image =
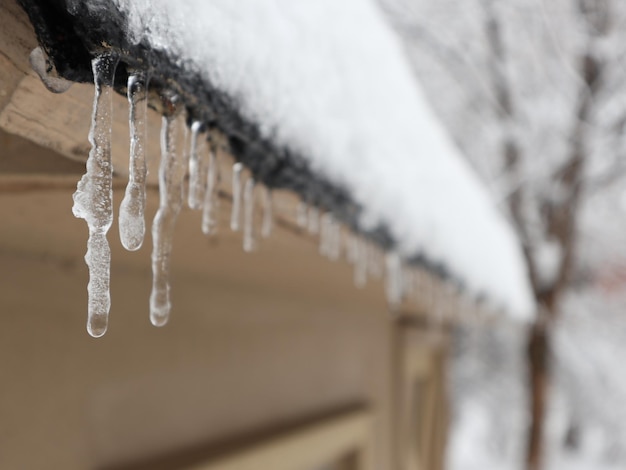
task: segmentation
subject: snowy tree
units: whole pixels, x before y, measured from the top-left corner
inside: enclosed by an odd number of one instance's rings
[[[527,454],[527,469],[534,470],[541,468],[543,434],[553,337],[560,324],[559,317],[569,303],[564,301],[574,289],[592,281],[594,271],[617,241],[596,209],[615,196],[614,183],[622,178],[625,168],[623,154],[626,120],[626,80],[624,62],[626,51],[626,3],[619,0],[510,0],[497,2],[493,0],[386,0],[383,4],[406,43],[418,76],[429,91],[433,103],[460,147],[485,179],[509,216],[521,239],[538,308],[537,319],[530,329],[527,346],[530,394],[530,425]],[[590,241],[600,242],[605,248],[604,254],[587,248]],[[621,219],[612,212],[611,221]]]

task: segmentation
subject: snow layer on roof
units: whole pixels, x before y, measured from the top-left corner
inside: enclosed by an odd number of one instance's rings
[[[129,32],[134,41],[145,41],[210,79],[212,83],[235,99],[243,116],[259,125],[264,136],[308,158],[313,169],[348,190],[365,211],[365,220],[386,225],[397,241],[399,252],[406,257],[422,252],[432,261],[442,263],[474,293],[483,293],[516,316],[525,318],[533,308],[525,266],[516,238],[457,149],[434,116],[405,59],[401,46],[372,0],[238,0],[113,0],[129,17]],[[92,0],[95,6],[104,0]]]

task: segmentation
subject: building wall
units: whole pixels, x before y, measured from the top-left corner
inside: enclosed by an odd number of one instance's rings
[[[149,266],[150,238],[138,253],[123,252],[114,226],[109,235],[112,246],[112,304],[109,331],[101,340],[88,337],[85,328],[87,271],[82,259],[86,246],[86,226],[71,215],[71,187],[3,192],[0,196],[0,211],[3,215],[0,237],[0,468],[100,468],[121,467],[151,457],[201,449],[214,450],[224,444],[364,403],[375,412],[377,468],[388,468],[389,450],[392,323],[380,295],[369,295],[353,288],[348,268],[319,258],[314,247],[300,241],[296,235],[283,233],[261,245],[258,253],[243,255],[239,236],[224,230],[216,245],[208,242],[199,234],[199,215],[187,211],[181,218],[176,235],[172,281],[173,310],[170,324],[160,329],[149,324],[148,303],[151,281]],[[150,209],[154,210],[154,192]]]

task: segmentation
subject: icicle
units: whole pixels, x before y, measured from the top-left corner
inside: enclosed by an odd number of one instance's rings
[[[261,233],[263,238],[268,238],[272,232],[273,224],[273,202],[272,193],[271,189],[265,187],[264,207],[264,211],[262,227],[262,231]]]
[[[317,234],[319,231],[319,212],[317,208],[313,206],[310,206],[308,212],[308,232],[311,234]]]
[[[208,160],[210,156],[206,148],[206,139],[200,135],[203,126],[201,122],[195,120],[191,127],[191,135],[189,149],[189,181],[188,204],[191,209],[197,210],[201,209],[205,198],[205,192],[207,184]]]
[[[402,289],[402,266],[400,258],[396,252],[389,252],[386,257],[386,293],[388,302],[392,308],[396,308],[401,303],[403,294]]]
[[[119,219],[119,233],[121,242],[125,249],[132,251],[138,250],[142,246],[145,232],[145,223],[144,214],[146,202],[146,180],[147,170],[145,154],[147,107],[147,92],[145,76],[141,73],[129,75],[127,89],[127,95],[129,103],[130,155],[129,162],[129,178],[124,197],[120,206]]]
[[[243,201],[244,207],[243,248],[245,252],[253,252],[255,243],[254,236],[254,207],[255,203],[254,198],[255,181],[251,176],[246,182],[244,189]]]
[[[238,163],[233,164],[232,183],[232,208],[230,226],[232,231],[238,231],[240,227],[241,199],[241,174],[243,167],[242,163]]]
[[[168,322],[171,307],[169,277],[170,259],[172,247],[175,223],[184,202],[183,191],[186,164],[183,149],[177,144],[178,132],[186,128],[182,117],[164,116],[162,120],[161,139],[161,160],[159,172],[159,183],[160,205],[153,222],[152,228],[153,248],[152,257],[153,283],[150,301],[150,318],[153,325],[162,326]]]
[[[209,159],[207,173],[207,181],[203,206],[202,231],[205,235],[213,235],[217,233],[217,225],[218,219],[217,214],[219,202],[218,194],[219,180],[218,166],[216,150],[213,145],[209,145]]]
[[[297,223],[300,228],[306,228],[307,224],[307,204],[303,201],[302,201],[298,204],[296,218]]]
[[[190,149],[190,132],[189,128],[186,124],[186,120],[182,116],[180,120],[181,123],[177,132],[180,132],[177,137],[177,141],[175,145],[179,152],[182,152],[182,157],[185,168],[185,173],[183,177],[182,192],[182,197],[183,203],[188,200],[189,188],[189,182],[187,176],[187,172],[189,163]]]
[[[77,189],[73,196],[74,203],[72,211],[75,216],[86,220],[89,230],[88,246],[85,260],[89,270],[88,295],[88,313],[87,330],[92,337],[99,337],[106,333],[110,306],[110,250],[106,235],[112,223],[113,218],[112,199],[112,167],[111,156],[112,114],[112,88],[117,58],[106,53],[92,60],[95,90],[91,125],[89,136],[91,147],[86,165],[86,172],[77,185]]]

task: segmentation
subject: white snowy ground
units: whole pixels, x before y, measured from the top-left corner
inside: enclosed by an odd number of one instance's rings
[[[363,225],[385,224],[399,243],[399,253],[407,257],[423,251],[433,261],[442,263],[474,293],[485,293],[495,306],[504,306],[514,317],[527,318],[534,308],[521,252],[514,234],[432,112],[412,74],[399,42],[373,0],[318,0],[298,3],[291,0],[181,0],[111,0],[130,16],[130,35],[137,41],[143,40],[179,59],[181,65],[201,73],[237,101],[244,116],[259,124],[264,135],[308,158],[313,168],[336,184],[345,187],[365,210]],[[88,0],[95,10],[104,0]]]

